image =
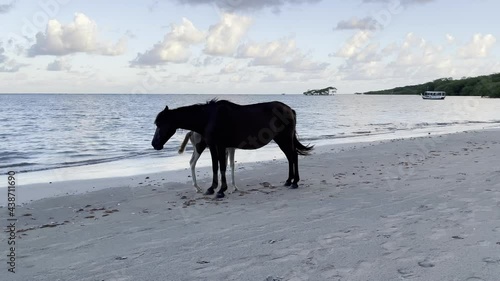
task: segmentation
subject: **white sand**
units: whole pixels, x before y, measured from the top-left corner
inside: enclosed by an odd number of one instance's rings
[[[2,261],[2,280],[247,280],[251,281],[292,280],[426,280],[454,280],[461,281],[500,280],[500,131],[492,130],[367,144],[352,150],[331,152],[331,147],[319,147],[312,156],[300,159],[301,184],[298,190],[289,190],[282,186],[288,167],[283,160],[265,162],[250,170],[240,166],[236,176],[241,192],[229,195],[221,201],[195,193],[190,183],[166,183],[161,174],[149,175],[148,179],[109,179],[105,182],[76,182],[77,187],[96,185],[120,186],[77,195],[62,196],[35,201],[17,209],[18,228],[26,231],[18,232],[16,274],[9,274]],[[211,178],[201,179],[200,183],[207,188]],[[61,225],[39,228],[52,222]],[[7,250],[7,243],[2,244],[2,254]]]

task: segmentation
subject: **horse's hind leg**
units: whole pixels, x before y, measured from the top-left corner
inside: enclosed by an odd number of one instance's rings
[[[221,198],[226,197],[224,193],[227,189],[226,170],[226,148],[224,147],[218,147],[217,150],[219,158],[220,165],[221,179],[221,186],[219,190],[216,195],[216,198]]]
[[[234,188],[232,192],[230,193],[237,191],[238,189],[238,188],[235,182],[235,164],[234,160],[235,154],[235,148],[228,148],[227,151],[226,156],[228,153],[229,157],[229,161],[231,169],[231,179],[233,188]],[[227,161],[227,156],[226,159]]]
[[[285,153],[286,156],[288,161],[289,167],[289,175],[284,185],[285,186],[292,186],[292,179],[294,178],[293,169],[293,162],[292,158],[293,156],[289,153]]]
[[[294,169],[294,177],[293,182],[290,187],[291,188],[293,189],[298,188],[298,183],[300,179],[299,175],[298,162],[298,153],[295,151],[294,151],[292,156]]]
[[[293,167],[294,161],[293,155],[294,153],[293,148],[293,144],[286,141],[281,137],[274,139],[287,158],[289,166],[289,174],[284,186],[289,186],[292,188],[296,188],[296,186],[294,187],[292,183],[292,180],[294,180],[294,165]]]

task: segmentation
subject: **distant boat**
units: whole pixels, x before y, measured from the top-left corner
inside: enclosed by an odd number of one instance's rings
[[[421,95],[423,99],[434,100],[444,100],[446,96],[446,92],[444,91],[425,91],[425,92],[421,94]]]

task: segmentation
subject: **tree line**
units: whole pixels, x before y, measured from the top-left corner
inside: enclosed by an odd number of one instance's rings
[[[450,96],[479,96],[496,98],[500,98],[500,73],[495,73],[495,74],[473,77],[463,77],[460,79],[446,78],[442,78],[429,82],[417,85],[413,85],[378,91],[372,91],[363,93],[363,94],[396,95],[419,95],[426,91],[445,91]]]

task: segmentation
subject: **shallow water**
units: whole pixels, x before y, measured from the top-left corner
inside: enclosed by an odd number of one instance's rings
[[[443,101],[422,100],[419,96],[369,96],[347,95],[324,96],[280,95],[222,95],[218,96],[200,95],[88,95],[19,94],[15,95],[0,95],[1,108],[0,115],[0,170],[13,170],[20,172],[44,171],[62,168],[79,167],[84,170],[104,164],[119,171],[121,167],[137,165],[139,170],[161,169],[167,158],[177,156],[177,150],[186,132],[180,129],[162,152],[153,150],[150,143],[155,129],[154,121],[156,114],[168,104],[170,108],[204,102],[212,98],[226,99],[243,104],[279,100],[291,106],[297,113],[297,131],[303,143],[317,144],[341,143],[416,135],[428,132],[438,133],[458,131],[466,129],[498,126],[500,122],[498,111],[500,100],[471,97],[448,97]],[[277,150],[276,145],[270,145],[257,154],[262,158],[267,152],[275,154]],[[169,160],[177,164],[170,167],[185,167],[184,160]]]

